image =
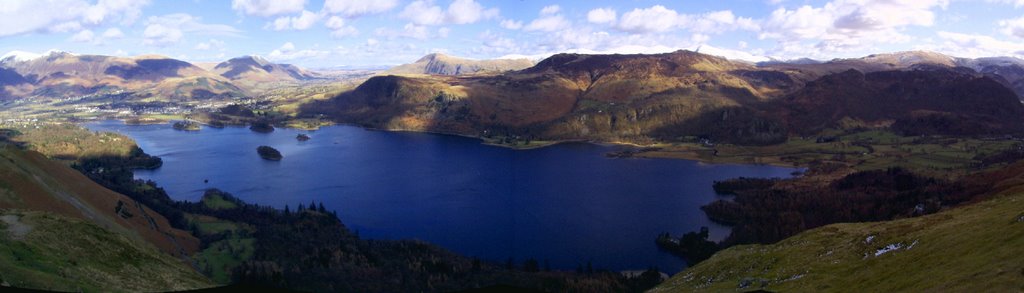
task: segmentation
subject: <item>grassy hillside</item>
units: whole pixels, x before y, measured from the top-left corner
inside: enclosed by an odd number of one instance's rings
[[[717,253],[711,258],[677,275],[654,290],[655,292],[724,291],[748,291],[760,289],[784,292],[878,292],[909,291],[1010,292],[1024,290],[1024,228],[1024,174],[1019,164],[984,177],[997,192],[993,199],[931,215],[885,222],[835,224],[808,231],[771,245],[750,245],[736,246]]]
[[[113,292],[170,291],[201,288],[213,286],[205,278],[180,260],[163,253],[151,246],[141,243],[82,219],[66,217],[47,212],[16,210],[0,210],[0,228],[4,229],[0,236],[0,278],[5,286],[57,291]]]
[[[199,240],[187,232],[173,228],[165,217],[131,198],[104,188],[69,166],[28,148],[33,148],[70,161],[85,156],[130,156],[135,145],[130,139],[116,135],[99,135],[74,126],[55,124],[43,124],[23,132],[5,129],[0,140],[0,228],[0,277],[6,285],[24,288],[67,291],[158,291],[202,288],[213,285],[183,259],[199,250]]]

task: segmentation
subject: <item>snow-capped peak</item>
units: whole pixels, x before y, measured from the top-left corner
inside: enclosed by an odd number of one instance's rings
[[[42,56],[41,54],[34,53],[22,51],[12,51],[7,53],[0,57],[0,61],[5,62],[25,62],[33,60]]]

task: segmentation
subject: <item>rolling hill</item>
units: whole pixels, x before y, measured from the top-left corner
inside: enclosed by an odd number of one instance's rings
[[[440,53],[433,53],[425,56],[413,63],[396,66],[384,71],[383,74],[391,74],[395,75],[402,74],[450,75],[494,74],[509,71],[521,70],[531,66],[535,63],[527,59],[501,59],[479,60],[468,59],[451,56]]]

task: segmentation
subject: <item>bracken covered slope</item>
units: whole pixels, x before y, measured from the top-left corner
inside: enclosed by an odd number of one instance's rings
[[[709,292],[765,290],[783,292],[1016,292],[1024,289],[1024,223],[1024,164],[1019,163],[996,172],[984,174],[978,178],[993,188],[993,199],[925,216],[885,222],[836,224],[810,230],[771,245],[746,245],[731,247],[680,273],[653,290],[657,292]]]
[[[192,289],[210,286],[210,282],[188,265],[181,257],[198,249],[199,241],[184,231],[171,228],[164,217],[125,196],[103,188],[76,171],[59,162],[53,161],[36,152],[22,150],[9,144],[0,148],[0,218],[3,231],[0,237],[0,277],[6,285],[27,288],[68,291],[154,291]]]

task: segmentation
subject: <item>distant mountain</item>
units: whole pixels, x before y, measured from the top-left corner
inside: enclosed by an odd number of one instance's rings
[[[33,96],[63,97],[101,92],[127,91],[146,96],[159,96],[176,101],[209,99],[242,96],[242,90],[232,84],[228,80],[186,62],[161,56],[118,57],[95,55],[80,55],[57,51],[52,51],[47,54],[34,57],[21,54],[8,56],[0,61],[0,85],[4,85],[5,98]]]
[[[1024,101],[1024,60],[1011,57],[988,57],[990,58],[967,59],[960,59],[958,65],[971,68],[982,74],[993,78],[1014,90]]]
[[[237,81],[258,82],[291,82],[317,79],[319,75],[294,65],[273,63],[259,56],[242,56],[222,62],[213,67],[212,72],[229,79]]]
[[[433,53],[425,56],[413,63],[397,66],[384,71],[383,74],[419,74],[442,75],[465,75],[489,73],[499,73],[507,71],[520,70],[531,66],[535,63],[528,59],[503,59],[477,60],[461,58],[438,53]]]
[[[892,70],[912,70],[927,67],[939,67],[968,69],[975,72],[992,78],[1013,90],[1024,101],[1024,60],[1011,57],[961,58],[928,51],[905,51],[891,53],[875,54],[860,58],[836,59],[825,62],[803,62],[799,60],[780,62],[762,62],[759,66],[781,70],[792,71],[805,79],[813,79],[826,75],[853,69],[866,73],[870,72]]]
[[[788,135],[812,133],[819,130],[860,125],[864,127],[893,127],[909,133],[980,134],[1018,132],[1024,124],[1024,108],[1016,96],[995,78],[958,65],[958,59],[932,53],[883,54],[814,64],[782,64],[762,66],[689,51],[678,52],[648,55],[608,55],[556,54],[527,69],[490,76],[434,76],[373,77],[352,91],[305,107],[307,114],[324,114],[346,122],[393,129],[420,130],[476,135],[505,135],[538,140],[669,141],[687,137],[708,137],[715,141],[745,144],[769,144],[784,141]]]

